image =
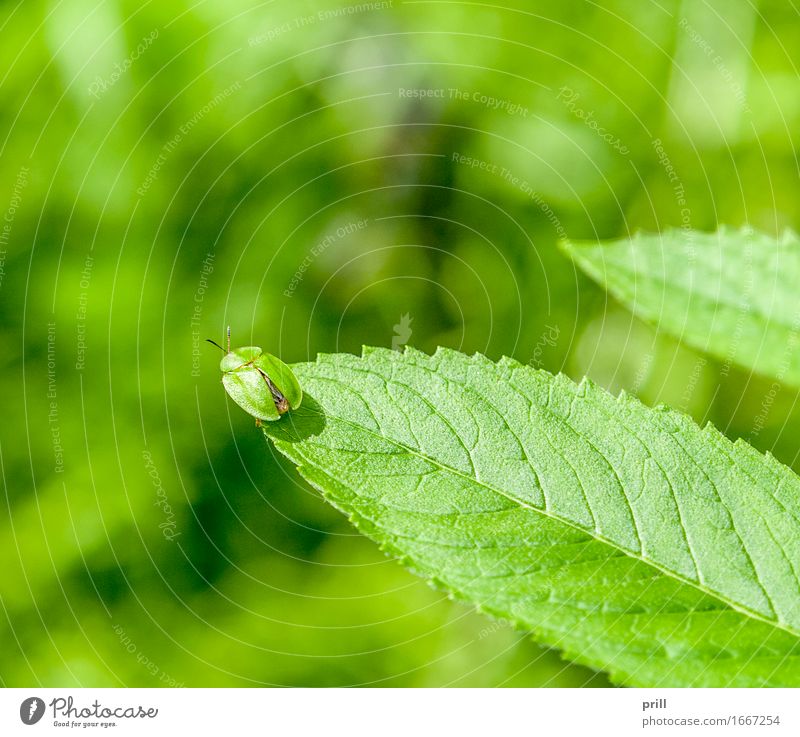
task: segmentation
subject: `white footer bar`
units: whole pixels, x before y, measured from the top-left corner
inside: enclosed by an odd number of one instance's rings
[[[800,735],[800,692],[788,689],[569,689],[100,689],[0,689],[0,735],[62,733],[176,735],[221,733],[228,737],[243,735],[273,735],[373,737],[524,736],[575,734],[621,737],[637,734],[758,735]]]

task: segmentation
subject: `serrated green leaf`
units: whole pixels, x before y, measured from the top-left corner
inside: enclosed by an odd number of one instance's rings
[[[621,241],[564,243],[562,248],[584,271],[636,314],[687,344],[713,355],[728,365],[733,364],[800,388],[800,237],[788,230],[779,241],[748,229],[736,231],[723,229],[713,234],[684,230],[670,230],[661,235],[640,235]]]
[[[667,408],[651,409],[625,395],[617,399],[587,381],[580,384],[504,359],[498,363],[441,349],[434,355],[366,349],[364,356],[334,355],[294,367],[307,395],[302,407],[264,429],[279,451],[296,463],[302,475],[369,536],[419,574],[499,618],[509,619],[575,660],[609,672],[620,683],[648,686],[800,686],[800,479],[775,460]]]

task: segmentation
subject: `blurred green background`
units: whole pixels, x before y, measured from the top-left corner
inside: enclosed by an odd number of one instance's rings
[[[256,344],[293,362],[331,351],[359,352],[362,344],[431,351],[438,345],[516,359],[636,394],[649,404],[667,402],[798,467],[796,393],[781,389],[762,430],[753,427],[771,383],[721,365],[640,324],[574,269],[555,247],[559,238],[621,237],[638,230],[749,224],[773,234],[800,225],[796,132],[800,123],[800,84],[794,51],[800,46],[800,17],[793,3],[653,0],[472,3],[433,0],[350,3],[229,0],[90,1],[20,0],[0,3],[0,163],[0,309],[2,313],[0,463],[5,503],[0,518],[0,682],[6,686],[245,686],[249,685],[514,686],[604,686],[607,680],[437,592],[385,557],[301,481],[225,394],[218,380],[219,351],[201,341],[231,326],[236,344]]]

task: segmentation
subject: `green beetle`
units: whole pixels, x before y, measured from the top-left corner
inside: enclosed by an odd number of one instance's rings
[[[238,405],[255,418],[257,426],[263,421],[275,421],[290,410],[299,407],[302,401],[303,393],[299,383],[291,369],[276,357],[255,346],[246,346],[231,350],[230,345],[230,326],[227,332],[227,351],[211,339],[206,340],[221,349],[225,354],[220,363],[220,368],[223,373],[222,382],[228,394]]]

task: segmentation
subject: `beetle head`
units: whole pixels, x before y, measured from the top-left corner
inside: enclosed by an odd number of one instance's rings
[[[215,341],[207,338],[206,341],[219,348],[225,353],[220,363],[220,370],[224,373],[234,371],[250,363],[262,354],[262,348],[254,346],[246,346],[231,350],[231,346],[230,325],[227,329],[227,351]]]
[[[262,348],[254,346],[245,346],[229,351],[222,359],[220,363],[220,370],[224,373],[236,370],[250,363],[262,354]]]

